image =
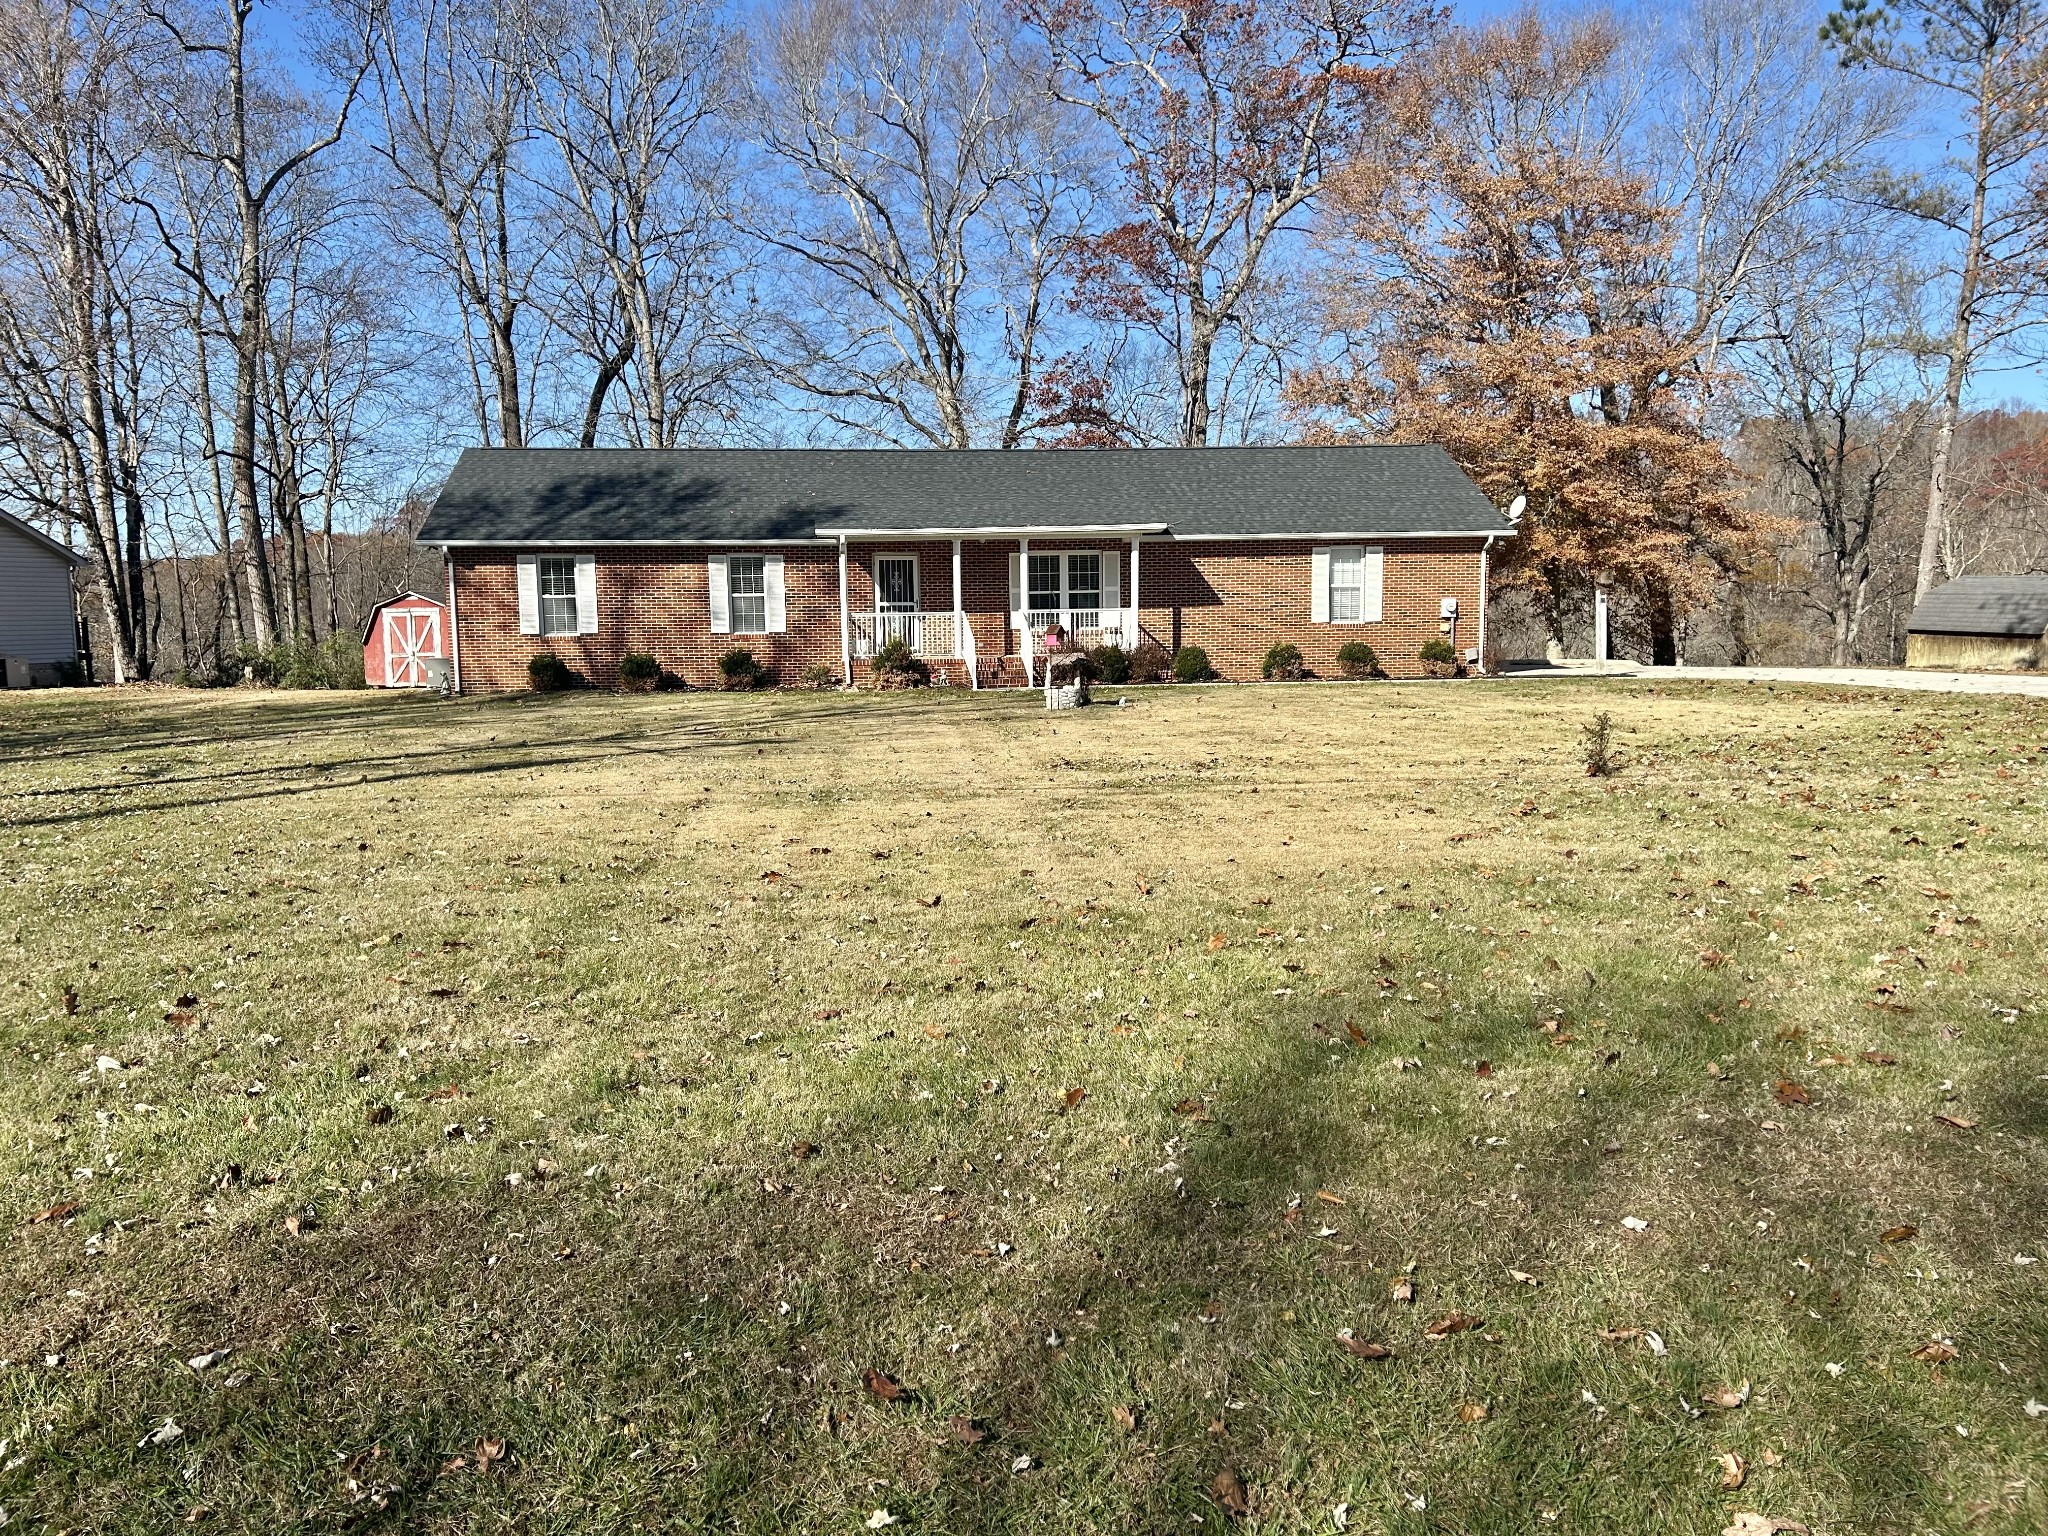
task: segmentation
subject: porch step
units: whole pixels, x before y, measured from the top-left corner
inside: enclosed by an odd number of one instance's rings
[[[984,658],[980,663],[980,685],[985,688],[1022,688],[1030,686],[1021,657],[1009,655]]]

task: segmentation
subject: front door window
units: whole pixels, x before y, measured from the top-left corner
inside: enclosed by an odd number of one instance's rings
[[[908,556],[883,556],[876,559],[877,611],[884,613],[910,613],[918,610],[916,560]]]

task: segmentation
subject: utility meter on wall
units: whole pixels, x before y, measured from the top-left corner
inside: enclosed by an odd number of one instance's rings
[[[1458,600],[1454,597],[1443,597],[1440,602],[1440,633],[1445,636],[1450,636],[1454,632],[1459,612]]]

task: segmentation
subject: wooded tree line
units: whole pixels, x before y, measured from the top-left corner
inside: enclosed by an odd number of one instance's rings
[[[1621,596],[1627,636],[1646,653],[1889,660],[1914,593],[1963,570],[2039,568],[2048,555],[2048,423],[2023,411],[1984,413],[2004,369],[2030,361],[2043,316],[2048,7],[2031,0],[1844,0],[1837,11],[1715,0],[1628,19],[1574,9],[1460,27],[1420,0],[535,0],[331,0],[260,9],[253,0],[0,0],[0,494],[92,556],[89,602],[104,664],[132,679],[349,632],[375,597],[412,577],[408,533],[459,445],[813,443],[1012,448],[1351,440],[1443,442],[1495,500],[1527,509],[1498,567],[1535,643],[1576,634],[1596,578]]]

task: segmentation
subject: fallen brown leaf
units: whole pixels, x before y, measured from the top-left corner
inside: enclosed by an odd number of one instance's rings
[[[1424,1328],[1424,1336],[1433,1339],[1440,1339],[1455,1333],[1472,1330],[1480,1326],[1483,1319],[1454,1308],[1443,1317]]]
[[[910,1391],[903,1386],[899,1380],[873,1367],[862,1368],[860,1376],[865,1387],[878,1399],[889,1402],[901,1401],[911,1396]]]
[[[1737,1512],[1732,1519],[1732,1523],[1723,1529],[1721,1536],[1776,1536],[1782,1532],[1805,1533],[1810,1529],[1801,1522],[1749,1512]]]
[[[1217,1502],[1233,1517],[1243,1517],[1250,1512],[1250,1502],[1248,1490],[1237,1471],[1226,1466],[1216,1476],[1212,1484],[1212,1492]]]
[[[1899,1225],[1886,1230],[1880,1234],[1880,1242],[1888,1244],[1895,1244],[1909,1241],[1918,1236],[1918,1229],[1916,1225],[1908,1223]]]
[[[1219,951],[1227,946],[1228,940],[1226,935],[1220,931],[1210,935],[1206,943],[1206,949],[1211,952]]]
[[[1070,1111],[1078,1107],[1088,1096],[1088,1090],[1084,1087],[1077,1086],[1067,1089],[1064,1095],[1064,1109]]]
[[[1357,1046],[1364,1047],[1369,1043],[1368,1038],[1361,1028],[1351,1019],[1346,1018],[1345,1027],[1348,1035]]]
[[[1912,1358],[1926,1364],[1937,1365],[1952,1362],[1959,1358],[1959,1352],[1952,1343],[1942,1339],[1933,1339],[1910,1352]]]
[[[954,1439],[960,1443],[969,1445],[980,1444],[988,1438],[988,1432],[968,1416],[955,1416],[949,1420],[950,1431]]]
[[[60,1222],[77,1213],[81,1208],[78,1203],[66,1201],[56,1203],[42,1210],[27,1215],[24,1219],[24,1225],[33,1225]]]
[[[1137,1426],[1136,1410],[1128,1405],[1112,1405],[1111,1416],[1114,1422],[1127,1433],[1134,1432]]]
[[[1370,1360],[1382,1360],[1396,1358],[1396,1352],[1388,1346],[1356,1337],[1350,1329],[1345,1329],[1336,1334],[1336,1340],[1343,1349],[1358,1358]]]
[[[1702,966],[1708,968],[1717,968],[1726,964],[1729,958],[1726,954],[1715,948],[1708,948],[1699,951],[1699,959]]]
[[[1746,1404],[1751,1394],[1751,1384],[1745,1379],[1738,1387],[1721,1386],[1703,1394],[1703,1399],[1708,1405],[1727,1410],[1737,1409]]]
[[[1486,1419],[1490,1413],[1487,1405],[1477,1402],[1468,1402],[1460,1406],[1459,1415],[1461,1421],[1467,1423],[1477,1423]]]
[[[1971,1130],[1976,1128],[1977,1122],[1973,1119],[1940,1111],[1933,1117],[1937,1122],[1959,1130]]]
[[[1804,1087],[1789,1079],[1779,1079],[1774,1086],[1773,1095],[1777,1102],[1787,1106],[1808,1105],[1812,1102],[1810,1095]]]
[[[1416,1288],[1412,1278],[1405,1275],[1396,1280],[1391,1289],[1391,1298],[1395,1303],[1412,1304],[1416,1298]]]
[[[1343,1206],[1347,1203],[1343,1197],[1326,1188],[1319,1188],[1316,1192],[1316,1198],[1321,1202],[1335,1206]]]
[[[1720,1488],[1726,1492],[1739,1491],[1746,1479],[1748,1464],[1740,1454],[1732,1451],[1723,1451],[1717,1459],[1722,1469],[1720,1480]]]
[[[1898,1057],[1889,1053],[1874,1049],[1864,1051],[1860,1057],[1865,1063],[1877,1066],[1889,1067],[1898,1065]]]

